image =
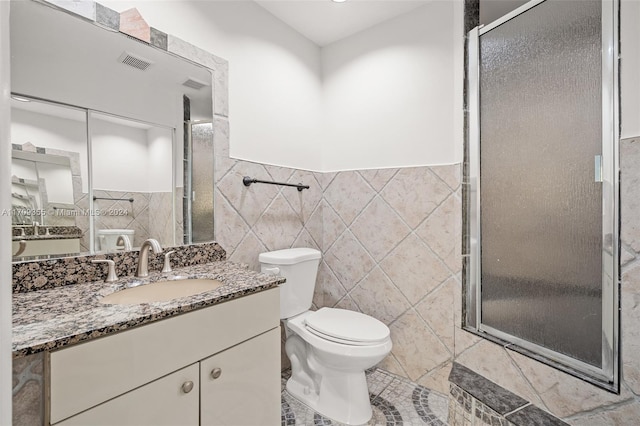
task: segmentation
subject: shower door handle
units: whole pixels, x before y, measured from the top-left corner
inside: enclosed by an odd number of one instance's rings
[[[595,182],[603,182],[602,171],[602,155],[597,155],[594,157],[595,175]]]

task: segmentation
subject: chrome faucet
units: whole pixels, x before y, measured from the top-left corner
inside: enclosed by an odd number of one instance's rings
[[[132,245],[130,240],[128,236],[123,234],[122,234],[117,237],[116,245],[118,248],[122,247],[124,251],[131,251],[132,249]]]
[[[156,239],[152,239],[145,240],[140,248],[137,268],[136,277],[148,277],[148,263],[149,249],[151,248],[155,254],[162,252],[162,248]]]

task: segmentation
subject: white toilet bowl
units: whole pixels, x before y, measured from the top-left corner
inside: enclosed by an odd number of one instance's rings
[[[375,365],[387,356],[392,347],[388,329],[384,324],[373,318],[357,312],[338,309],[323,308],[317,312],[307,311],[284,322],[289,332],[286,344],[286,351],[292,365],[292,375],[287,384],[287,390],[302,402],[327,417],[345,424],[356,425],[365,423],[373,416],[365,374],[365,370]],[[312,326],[314,317],[323,325],[329,324],[321,331]]]
[[[372,414],[365,374],[365,370],[377,364],[391,351],[392,345],[388,327],[376,319],[361,313],[342,309],[322,308],[315,312],[310,311],[321,254],[318,250],[307,248],[294,248],[260,254],[261,272],[283,276],[287,281],[280,286],[280,316],[284,324],[287,337],[285,347],[292,366],[292,374],[286,385],[287,390],[296,398],[322,415],[339,422],[350,425],[363,424],[370,420]]]

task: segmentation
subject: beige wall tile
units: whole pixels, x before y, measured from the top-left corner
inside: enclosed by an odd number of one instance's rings
[[[353,235],[350,231],[346,231],[336,242],[326,254],[325,261],[346,289],[350,290],[375,266],[375,262]]]
[[[351,297],[356,300],[363,313],[370,315],[388,325],[406,311],[410,306],[406,299],[402,294],[382,271],[380,268],[376,267],[370,274],[365,277],[351,293]]]
[[[381,361],[377,366],[382,369],[397,375],[404,377],[408,377],[407,373],[403,369],[398,360],[394,357],[393,353],[391,353]]]
[[[325,261],[322,261],[319,267],[317,281],[313,301],[317,307],[334,307],[347,293],[345,289],[335,275],[327,265]]]
[[[254,184],[249,187],[245,187],[242,182],[243,176],[249,176],[256,179],[269,180],[269,177],[265,168],[261,165],[245,162],[239,162],[221,180],[217,187],[234,208],[243,218],[249,226],[254,226],[257,221],[278,193],[278,190],[273,185],[258,184]]]
[[[414,311],[410,310],[392,324],[390,328],[393,345],[392,353],[404,370],[412,380],[416,380],[425,374],[451,358],[450,354],[433,332],[429,329],[425,323]]]
[[[299,217],[282,195],[278,194],[252,228],[255,234],[269,251],[284,249],[291,247],[302,229],[302,223]]]
[[[453,303],[454,291],[454,287],[457,283],[455,278],[451,277],[441,286],[426,297],[416,306],[416,310],[419,314],[436,334],[445,345],[452,355],[454,352],[454,314],[451,308]]]
[[[314,240],[306,229],[303,229],[295,240],[290,247],[301,248],[312,248],[321,251],[321,248]]]
[[[238,245],[244,239],[250,228],[242,218],[221,193],[216,188],[214,202],[215,234],[216,240],[227,252],[229,256],[235,251]]]
[[[458,356],[468,349],[482,340],[481,338],[475,335],[464,330],[456,325],[454,328],[454,335],[455,345],[454,352],[456,357]]]
[[[441,179],[454,191],[458,190],[461,182],[461,164],[452,164],[454,165],[432,166],[430,168],[432,172],[433,172]]]
[[[636,424],[640,423],[640,401],[632,400],[622,405],[611,407],[606,407],[604,411],[586,414],[578,417],[566,420],[570,425],[579,426],[616,426]]]
[[[594,409],[598,407],[626,400],[632,397],[631,393],[623,389],[621,395],[617,395],[597,387],[589,383],[515,352],[509,351],[511,357],[540,397],[550,412],[559,417],[566,417],[577,413]],[[505,386],[508,390],[513,390],[509,387]]]
[[[319,248],[322,252],[323,244],[323,203],[318,203],[316,210],[312,213],[308,219],[303,221],[304,228],[308,232],[310,236],[315,242],[314,246]]]
[[[451,371],[452,366],[452,362],[446,362],[445,364],[436,368],[423,376],[417,380],[417,383],[425,387],[439,392],[445,395],[449,393],[449,382],[448,378]]]
[[[376,195],[374,191],[357,172],[340,172],[326,189],[324,195],[325,200],[333,207],[336,212],[347,225],[351,224],[356,217],[361,213],[363,209],[371,200]]]
[[[398,169],[390,168],[392,169],[379,169],[361,170],[357,172],[373,187],[373,189],[379,192],[389,181],[393,176],[397,173]]]
[[[294,171],[293,169],[284,167],[269,165],[263,165],[269,174],[272,180],[279,182],[287,182],[291,176]],[[269,178],[264,180],[270,180]]]
[[[359,312],[359,309],[357,305],[349,295],[348,294],[340,300],[335,306],[335,308],[342,309],[350,310],[354,311]]]
[[[381,194],[387,203],[401,216],[410,227],[415,228],[451,193],[451,189],[441,180],[432,173],[425,167],[420,168],[411,168],[401,169],[385,187],[381,192]]]
[[[249,265],[249,268],[256,271],[260,271],[260,266],[258,261],[258,257],[260,253],[268,251],[268,250],[252,232],[249,232],[236,249],[228,258],[228,260],[239,263],[243,263]]]
[[[344,232],[347,228],[343,221],[329,204],[323,201],[323,251],[327,251]]]
[[[622,360],[622,378],[635,394],[640,394],[640,294],[640,265],[636,265],[633,269],[625,271],[622,278],[623,283],[621,293],[621,326]]]
[[[460,246],[461,232],[461,205],[460,201],[455,194],[451,194],[436,210],[432,212],[425,222],[416,229],[416,232],[423,240],[453,272],[458,272],[461,268],[461,250]]]
[[[380,263],[381,267],[412,304],[416,303],[451,275],[447,268],[419,238],[412,234],[410,235]]]
[[[381,260],[412,231],[386,203],[382,198],[377,196],[371,202],[352,224],[350,230],[371,255],[378,262]]]
[[[478,343],[467,350],[457,357],[455,361],[527,400],[532,402],[541,408],[545,408],[541,399],[530,384],[525,376],[516,365],[504,348],[487,340],[481,339]]]
[[[296,170],[286,182],[293,184],[301,183],[310,187],[299,192],[296,188],[283,187],[282,193],[295,211],[298,213],[303,222],[307,220],[316,209],[318,205],[322,200],[323,196],[323,191],[321,185],[316,179],[314,173],[300,170]]]
[[[636,253],[640,252],[640,223],[637,212],[640,211],[640,138],[632,138],[621,141],[620,146],[620,152],[622,176],[620,184],[621,210],[621,235],[622,241],[633,249]]]

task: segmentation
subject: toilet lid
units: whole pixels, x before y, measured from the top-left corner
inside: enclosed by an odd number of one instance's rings
[[[306,325],[311,332],[316,331],[316,334],[323,335],[330,338],[337,339],[355,344],[373,344],[382,342],[388,339],[390,333],[388,327],[380,321],[367,315],[354,311],[332,308],[322,308],[317,311],[309,315],[305,320]]]

